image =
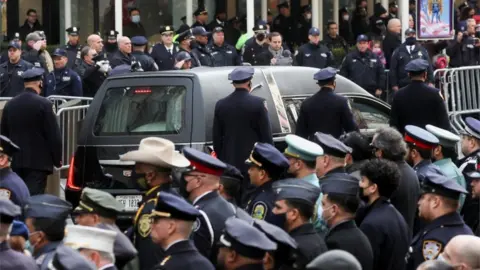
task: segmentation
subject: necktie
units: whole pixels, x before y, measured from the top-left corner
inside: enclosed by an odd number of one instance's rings
[[[168,49],[168,51],[171,55],[172,54],[172,50],[170,49]]]

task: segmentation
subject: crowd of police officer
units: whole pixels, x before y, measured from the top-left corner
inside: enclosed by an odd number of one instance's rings
[[[172,141],[156,137],[142,138],[138,149],[120,155],[120,161],[135,163],[129,177],[143,195],[131,227],[123,233],[116,225],[116,220],[124,212],[124,205],[107,192],[90,188],[83,188],[78,205],[73,206],[59,197],[44,194],[41,170],[18,170],[18,162],[34,161],[37,154],[28,152],[30,138],[17,127],[27,120],[17,118],[37,113],[11,113],[15,109],[22,107],[17,100],[34,99],[36,104],[50,103],[40,95],[44,70],[34,67],[22,74],[27,90],[7,104],[2,120],[0,143],[0,255],[3,269],[396,269],[454,269],[437,267],[461,266],[463,270],[479,268],[480,244],[479,208],[480,186],[480,121],[467,117],[465,133],[459,136],[450,132],[441,111],[422,120],[409,118],[409,111],[392,107],[392,127],[377,130],[371,143],[361,134],[346,99],[335,93],[337,70],[328,67],[317,72],[312,79],[320,86],[318,93],[304,101],[301,106],[296,133],[285,136],[286,148],[281,152],[274,145],[268,112],[270,106],[261,98],[250,94],[255,69],[251,67],[237,67],[229,74],[234,90],[230,95],[218,101],[214,109],[213,140],[215,154],[218,158],[190,147],[184,147],[180,154]],[[412,94],[410,88],[426,93],[424,102],[436,102],[441,99],[437,91],[427,85],[428,62],[418,58],[405,67],[412,82],[407,86],[398,90],[398,99]],[[61,166],[58,152],[47,158],[56,166]],[[455,145],[459,143],[465,159],[457,160]],[[60,148],[46,144],[39,152]],[[76,225],[66,225],[73,216]],[[48,129],[55,130],[54,118]]]

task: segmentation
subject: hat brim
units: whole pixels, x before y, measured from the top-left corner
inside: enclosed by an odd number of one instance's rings
[[[182,168],[190,166],[190,161],[183,156],[183,155],[176,152],[173,153],[172,157],[168,160],[162,157],[157,153],[146,151],[139,150],[135,150],[126,153],[126,154],[120,156],[120,161],[131,161],[153,165],[164,168]]]
[[[52,56],[63,57],[68,57],[66,55],[56,54],[52,54]]]

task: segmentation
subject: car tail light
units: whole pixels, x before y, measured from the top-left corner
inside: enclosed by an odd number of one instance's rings
[[[217,158],[217,155],[215,151],[211,151],[210,154],[211,156]]]
[[[74,182],[74,164],[75,158],[73,155],[70,161],[70,166],[68,171],[67,180],[67,185],[66,183],[67,188],[72,189],[70,190],[80,191],[81,189],[81,188],[75,185]]]

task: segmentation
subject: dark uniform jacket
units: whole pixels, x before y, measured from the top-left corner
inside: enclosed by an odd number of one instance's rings
[[[6,240],[0,243],[0,252],[1,270],[34,270],[38,269],[37,265],[36,265],[34,260],[30,257],[24,254],[10,248],[8,241]]]
[[[95,65],[90,65],[84,61],[80,61],[82,62],[76,67],[76,71],[81,78],[82,82],[83,96],[88,97],[94,97],[94,96],[101,85],[106,78],[108,74],[99,71],[99,67]]]
[[[408,227],[404,219],[398,211],[384,198],[380,198],[367,208],[363,216],[356,217],[360,225],[359,227],[368,238],[372,247],[374,257],[373,270],[405,270],[405,256],[408,250],[411,238],[409,236]]]
[[[192,53],[198,60],[200,64],[199,66],[203,66],[214,67],[214,59],[212,55],[212,51],[208,45],[204,45],[198,44],[192,49]]]
[[[390,199],[391,203],[400,213],[404,218],[408,226],[409,230],[409,236],[412,237],[413,232],[414,220],[416,216],[417,210],[417,204],[420,194],[420,187],[418,178],[416,172],[404,161],[396,162],[400,171],[401,177],[399,185],[397,189]]]
[[[437,89],[427,86],[424,82],[418,81],[413,81],[407,86],[397,91],[393,98],[390,116],[390,126],[394,127],[402,134],[404,134],[406,125],[415,125],[420,127],[424,127],[428,124],[430,124],[443,129],[450,130],[450,124],[444,102]]]
[[[427,260],[433,260],[437,258],[440,253],[442,253],[448,242],[454,237],[458,235],[473,235],[472,231],[463,221],[461,216],[456,211],[437,218],[428,224],[418,233],[415,236],[412,240],[411,247],[411,251],[408,255],[408,264],[407,269],[415,270],[423,262]]]
[[[460,44],[456,39],[451,42],[447,47],[446,52],[450,59],[449,66],[453,67],[472,66],[480,64],[480,47],[476,47],[472,37],[464,36]]]
[[[112,54],[111,59],[109,56],[110,65],[112,69],[116,67],[117,66],[124,64],[129,65],[133,64],[131,63],[136,59],[130,54],[131,55],[127,55],[123,53],[120,51],[116,51],[116,52]]]
[[[150,269],[152,268],[161,261],[165,254],[161,247],[153,242],[151,238],[151,226],[150,215],[156,204],[158,192],[163,191],[175,193],[170,187],[170,185],[162,185],[151,188],[144,194],[138,210],[133,221],[133,238],[134,236],[133,242],[138,252],[138,257],[140,269]]]
[[[82,45],[78,44],[76,46],[70,45],[68,42],[66,45],[62,46],[62,49],[66,50],[67,54],[68,61],[67,64],[67,68],[74,69],[81,61],[81,51],[83,47]]]
[[[403,43],[396,49],[392,55],[390,63],[390,69],[389,74],[390,84],[393,88],[393,86],[404,87],[408,85],[411,81],[405,68],[407,64],[411,61],[415,59],[423,59],[431,63],[427,50],[422,46],[415,43],[413,51],[409,52],[405,43]],[[430,64],[427,70],[427,83],[434,83],[433,70],[431,64]]]
[[[373,269],[373,253],[371,245],[369,240],[363,232],[358,228],[353,220],[342,222],[336,225],[329,230],[325,237],[325,241],[328,249],[331,250],[338,249],[346,251],[353,255],[359,261],[361,265],[363,270],[369,270]]]
[[[171,70],[174,68],[175,60],[174,56],[179,52],[179,48],[177,44],[173,44],[172,51],[171,53],[167,51],[167,49],[164,44],[159,43],[155,45],[152,49],[151,56],[157,65],[158,66],[158,70],[162,71],[163,70]]]
[[[284,226],[285,220],[281,215],[276,215],[272,212],[275,203],[276,195],[272,188],[274,180],[270,180],[259,187],[256,187],[250,195],[250,197],[246,205],[245,211],[251,215],[254,218],[266,221],[281,228],[285,227]]]
[[[175,243],[171,246],[165,251],[166,254],[164,259],[157,265],[152,269],[159,270],[175,270],[179,269],[186,270],[198,270],[196,269],[214,270],[215,269],[211,262],[199,253],[193,244],[188,240],[182,240],[182,241]]]
[[[300,269],[304,269],[305,266],[319,255],[327,251],[327,247],[323,238],[318,235],[315,230],[313,224],[309,223],[306,223],[294,229],[289,233],[291,237],[295,240],[298,245],[297,252],[299,256],[296,263]]]
[[[317,93],[303,101],[298,118],[295,133],[299,136],[306,138],[313,135],[316,132],[321,132],[332,135],[337,138],[341,136],[344,132],[346,133],[357,130],[353,115],[349,106],[347,98],[334,93],[333,89],[325,87],[322,87]]]
[[[121,231],[116,224],[99,223],[96,227],[102,229],[110,230],[117,232],[114,243],[115,266],[119,269],[123,269],[124,266],[133,259],[134,259],[137,254],[137,250],[135,248],[133,244],[127,236]]]
[[[266,108],[266,101],[262,98],[251,95],[247,89],[236,89],[233,93],[217,102],[215,108],[213,127],[213,146],[218,158],[223,161],[234,166],[243,172],[247,172],[247,167],[244,160],[249,156],[251,150],[256,142],[264,142],[273,144],[272,134],[268,112]]]
[[[59,69],[61,70],[56,69],[48,75],[44,80],[44,93],[46,97],[53,95],[73,96],[77,96],[82,97],[83,95],[82,81],[80,77],[76,72],[69,68]]]
[[[9,199],[15,204],[23,208],[27,201],[31,197],[29,191],[24,181],[14,172],[9,168],[0,169],[0,198],[4,198]]]
[[[53,166],[60,167],[62,156],[62,141],[58,124],[53,109],[53,104],[48,100],[40,96],[32,89],[26,88],[24,92],[14,98],[7,103],[4,109],[1,121],[1,134],[9,138],[17,144],[22,149],[13,155],[12,169],[23,169],[21,168],[52,172]]]
[[[373,51],[367,50],[364,54],[357,50],[355,50],[347,55],[344,60],[341,67],[340,74],[354,82],[369,92],[374,95],[376,89],[385,89],[385,75],[384,68],[383,64],[377,55],[372,52]]]
[[[218,46],[214,44],[209,45],[211,53],[213,58],[214,64],[215,67],[228,66],[238,66],[242,64],[239,56],[235,48],[235,47],[232,46],[226,43],[225,42],[222,46]]]
[[[401,36],[398,34],[393,33],[389,31],[387,31],[387,33],[383,42],[383,50],[386,61],[386,69],[390,68],[391,57],[392,57],[394,51],[402,44],[401,41]]]
[[[140,51],[132,51],[132,56],[140,63],[142,68],[145,72],[150,71],[158,71],[158,68],[155,62],[152,57],[145,53]]]
[[[283,39],[287,45],[289,50],[292,51],[294,48],[294,44],[296,40],[296,30],[295,32],[296,26],[295,20],[294,16],[286,17],[281,14],[279,14],[273,21],[271,32],[278,32],[282,35]]]
[[[463,216],[465,222],[474,232],[480,231],[480,222],[479,218],[480,212],[480,204],[478,198],[476,199],[469,195],[467,195],[461,213]],[[467,191],[472,195],[472,188],[471,183],[472,179],[466,174],[476,170],[476,163],[478,158],[478,154],[479,150],[473,152],[469,155],[458,161],[457,164],[460,170],[463,174],[465,178]]]
[[[329,66],[334,68],[335,64],[334,57],[330,50],[324,45],[320,44],[316,45],[309,42],[299,47],[298,51],[295,57],[295,65],[298,66],[312,67],[321,69]]]
[[[8,60],[0,65],[0,97],[13,97],[17,95],[23,91],[24,87],[24,82],[22,76],[23,72],[33,67],[33,65],[26,61],[20,59],[17,64],[11,64]]]
[[[201,211],[202,216],[198,219],[199,221],[192,234],[191,237],[194,242],[196,247],[201,254],[207,258],[216,266],[218,248],[217,244],[225,227],[225,221],[230,217],[234,216],[235,212],[230,203],[229,203],[219,195],[217,191],[211,191],[196,199],[193,204],[197,209]]]
[[[262,64],[258,58],[258,56],[267,51],[269,46],[265,43],[261,45],[257,43],[255,38],[248,40],[245,44],[242,55],[243,59],[243,62],[249,63],[253,66],[261,65]]]

